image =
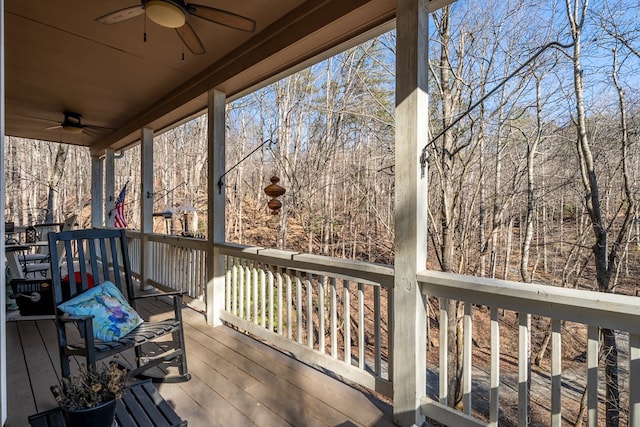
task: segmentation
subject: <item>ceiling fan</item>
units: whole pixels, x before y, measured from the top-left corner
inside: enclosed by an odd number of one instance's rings
[[[189,3],[183,0],[141,0],[140,4],[111,12],[97,18],[96,21],[105,24],[113,24],[127,20],[145,13],[148,18],[160,25],[167,28],[174,28],[189,50],[195,55],[206,53],[203,44],[189,22],[189,18],[193,16],[234,29],[250,32],[255,30],[255,21],[246,17],[227,11],[197,4]]]
[[[66,132],[72,134],[79,134],[84,132],[87,130],[104,131],[104,132],[113,130],[112,129],[96,126],[90,125],[86,125],[82,124],[82,115],[78,113],[69,111],[64,111],[63,113],[64,117],[63,121],[57,125],[51,126],[46,128],[46,130],[61,129]]]

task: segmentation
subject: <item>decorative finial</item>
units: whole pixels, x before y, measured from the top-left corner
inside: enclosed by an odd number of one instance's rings
[[[267,204],[271,211],[272,215],[277,215],[282,206],[282,204],[277,198],[285,194],[286,190],[282,187],[276,184],[281,180],[277,176],[273,176],[270,180],[271,184],[266,187],[264,191],[271,199]]]

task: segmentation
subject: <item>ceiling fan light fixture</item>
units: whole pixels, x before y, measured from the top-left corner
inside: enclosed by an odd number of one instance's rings
[[[186,19],[186,11],[179,3],[169,0],[148,0],[145,5],[145,9],[147,17],[159,25],[169,28],[179,28],[185,25]]]
[[[78,134],[82,133],[83,129],[80,126],[72,124],[64,124],[63,123],[62,128],[65,132],[72,134]]]

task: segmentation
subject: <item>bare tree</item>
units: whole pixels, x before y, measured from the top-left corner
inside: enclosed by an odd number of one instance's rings
[[[630,189],[627,152],[628,140],[626,129],[624,95],[617,79],[617,64],[614,57],[614,68],[613,79],[619,94],[622,125],[621,126],[621,144],[624,190],[625,194],[623,216],[617,235],[612,243],[608,241],[610,227],[603,213],[598,178],[588,134],[584,95],[584,78],[582,66],[582,36],[588,8],[588,0],[566,0],[566,9],[572,39],[574,43],[572,59],[576,114],[574,121],[577,133],[576,144],[585,196],[584,201],[591,224],[594,241],[592,252],[595,263],[597,288],[602,292],[611,292],[611,278],[619,261],[619,255],[631,223],[632,216],[635,209]],[[614,331],[605,327],[601,331],[602,337],[602,352],[604,356],[606,383],[606,426],[619,426],[619,407],[618,354]]]

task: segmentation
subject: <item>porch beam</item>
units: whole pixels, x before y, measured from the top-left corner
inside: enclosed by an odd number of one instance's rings
[[[426,329],[427,313],[426,298],[419,289],[416,273],[426,268],[427,244],[427,174],[422,175],[419,159],[423,147],[427,144],[428,102],[427,96],[428,0],[398,0],[396,10],[396,78],[395,187],[395,277],[393,297],[394,310],[393,317],[393,348],[394,421],[403,426],[422,425],[426,418],[420,409],[421,398],[426,394]]]
[[[214,243],[225,243],[225,186],[217,186],[218,178],[225,172],[225,155],[226,151],[225,130],[225,116],[226,94],[215,89],[208,92],[208,209],[207,282],[206,298],[207,310],[207,322],[214,327],[222,324],[220,316],[224,309],[225,299],[225,273],[224,257],[219,250],[214,248]]]
[[[142,234],[141,245],[141,276],[140,285],[141,289],[146,289],[150,287],[149,280],[152,276],[151,244],[149,241],[149,234],[153,232],[153,141],[154,133],[153,129],[147,128],[142,128],[140,137],[141,141],[141,186],[140,221]]]

